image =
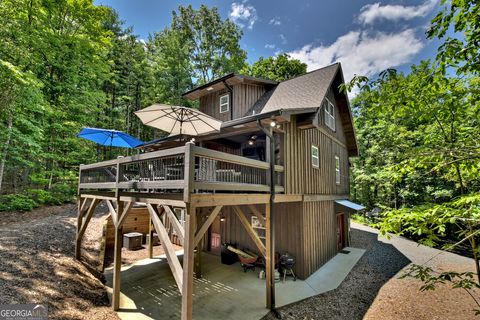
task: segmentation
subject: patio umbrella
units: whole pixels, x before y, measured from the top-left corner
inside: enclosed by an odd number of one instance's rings
[[[196,136],[219,130],[222,122],[195,109],[179,106],[174,106],[163,104],[155,104],[135,112],[136,116],[146,125],[165,131],[171,134],[182,134]]]
[[[98,143],[97,144],[105,146],[115,147],[134,148],[144,143],[144,142],[121,131],[105,129],[95,128],[83,128],[79,134],[76,136],[82,138]]]

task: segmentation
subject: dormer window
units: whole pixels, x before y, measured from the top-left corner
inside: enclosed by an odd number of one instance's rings
[[[220,113],[224,113],[229,111],[229,94],[225,94],[227,95],[220,96]]]
[[[335,131],[335,108],[334,104],[327,99],[326,98],[326,103],[324,103],[324,111],[325,125],[332,130]]]

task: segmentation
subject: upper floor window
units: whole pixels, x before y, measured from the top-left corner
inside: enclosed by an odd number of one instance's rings
[[[228,112],[229,110],[229,96],[227,93],[226,95],[220,96],[220,113]]]
[[[340,160],[338,156],[335,156],[335,176],[336,184],[340,184]]]
[[[325,125],[334,131],[335,131],[335,108],[334,104],[327,99],[326,98],[325,108],[324,106],[324,111]]]
[[[311,158],[312,166],[316,168],[319,168],[319,149],[317,146],[313,145],[311,147]]]

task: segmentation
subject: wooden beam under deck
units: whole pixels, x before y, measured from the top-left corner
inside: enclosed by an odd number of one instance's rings
[[[174,248],[170,240],[168,233],[165,228],[158,215],[157,211],[151,204],[147,204],[147,207],[154,226],[162,246],[163,246],[167,259],[169,267],[170,267],[175,280],[181,294],[183,289],[182,283],[183,279],[183,272],[182,267],[177,256]]]
[[[258,236],[254,229],[252,227],[245,214],[239,207],[235,206],[233,206],[234,211],[247,232],[247,233],[251,238],[257,247],[257,248],[264,257],[266,257],[266,250],[265,246]]]

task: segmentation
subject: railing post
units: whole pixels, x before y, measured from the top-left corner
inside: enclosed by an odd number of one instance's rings
[[[120,180],[120,159],[124,157],[123,156],[119,156],[117,157],[116,170],[116,175],[115,192],[115,198],[117,199],[117,203],[119,200],[119,188],[118,188]]]
[[[193,148],[195,144],[192,142],[187,142],[185,146],[184,167],[184,203],[190,203],[190,195],[193,188],[195,169],[195,156]]]

